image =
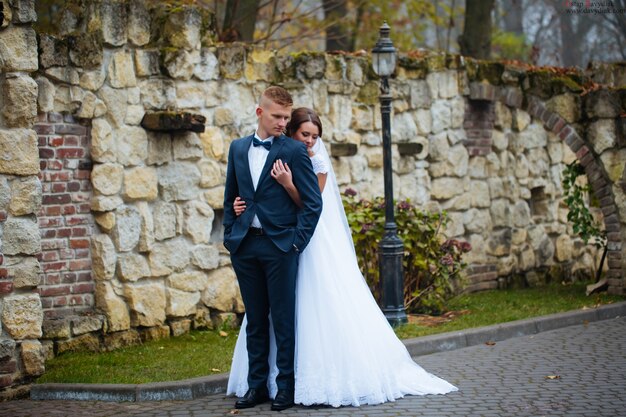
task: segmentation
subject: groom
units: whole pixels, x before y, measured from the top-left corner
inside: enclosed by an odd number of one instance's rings
[[[249,408],[269,400],[268,390],[270,337],[269,317],[270,311],[277,345],[276,363],[279,371],[276,380],[278,391],[272,403],[271,410],[283,410],[294,405],[295,289],[299,253],[306,247],[313,233],[322,209],[322,200],[318,185],[305,145],[282,134],[290,117],[293,103],[291,96],[284,88],[273,86],[263,92],[256,110],[258,125],[255,134],[232,141],[229,150],[224,199],[224,246],[229,250],[245,306],[248,323],[246,330],[249,368],[247,393],[235,403],[235,408]],[[291,166],[294,185],[299,190],[303,206],[302,210],[293,202],[283,187],[270,176],[271,167],[277,158]],[[233,203],[238,195],[246,202],[246,210],[239,218],[234,214]]]

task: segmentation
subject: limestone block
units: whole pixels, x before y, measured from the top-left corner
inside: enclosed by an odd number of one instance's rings
[[[463,179],[453,178],[443,177],[445,178],[438,178],[434,179],[431,183],[431,196],[433,199],[442,200],[449,199],[453,197],[464,193],[465,183]]]
[[[224,186],[219,186],[209,190],[204,193],[204,200],[215,210],[223,209],[223,200],[225,188]]]
[[[358,130],[373,130],[373,125],[374,121],[372,109],[369,106],[354,106],[352,110],[353,114],[352,117],[353,123],[352,128]],[[412,121],[413,125],[416,124]]]
[[[107,110],[106,119],[116,128],[120,128],[124,126],[124,122],[126,117],[127,103],[127,98],[128,92],[124,89],[116,89],[105,85],[97,91],[99,98],[105,103]]]
[[[495,104],[494,112],[495,116],[494,121],[494,126],[503,130],[512,127],[512,115],[510,109],[504,104],[498,101]]]
[[[155,242],[149,256],[149,263],[153,276],[162,276],[181,271],[189,264],[189,252],[187,244],[183,238],[176,238],[161,242]]]
[[[166,51],[164,55],[164,66],[169,76],[174,79],[190,80],[193,75],[194,70],[200,59],[199,51],[189,51],[179,49]]]
[[[38,141],[36,132],[28,129],[9,129],[11,130],[0,129],[0,174],[11,174],[23,176],[32,175],[37,175],[39,172],[39,154],[37,145]]]
[[[492,144],[495,149],[499,151],[503,151],[507,149],[509,145],[509,136],[506,135],[502,132],[498,130],[493,130],[491,131],[492,137]]]
[[[219,250],[213,245],[199,245],[192,250],[191,255],[191,260],[192,264],[201,269],[206,270],[212,270],[217,268],[219,264]],[[185,289],[171,284],[170,285],[181,289]],[[203,278],[206,275],[202,274]]]
[[[57,319],[47,319],[43,321],[42,325],[43,337],[47,339],[65,339],[70,337],[71,333],[70,321],[66,318],[59,318]]]
[[[529,225],[531,216],[529,207],[527,202],[523,201],[519,201],[512,207],[512,213],[513,223],[515,227],[523,228]]]
[[[37,118],[38,83],[29,76],[23,75],[17,75],[5,79],[2,84],[2,114],[7,127],[32,127]]]
[[[13,285],[15,289],[37,287],[40,282],[40,273],[42,272],[40,264],[36,257],[7,257],[4,260],[4,265],[8,272],[9,276],[13,277]]]
[[[158,168],[159,185],[162,198],[166,201],[172,201],[191,200],[197,198],[199,191],[198,187],[201,176],[199,169],[196,165],[188,162],[174,162]]]
[[[79,82],[79,86],[84,89],[92,91],[96,91],[100,89],[103,85],[106,78],[106,72],[101,69],[97,69],[95,70],[85,71],[80,75]]]
[[[94,190],[104,195],[114,195],[120,192],[122,184],[124,169],[122,165],[115,163],[105,163],[101,164],[94,164],[91,175],[91,182]]]
[[[67,340],[56,341],[56,350],[58,355],[67,352],[83,351],[98,352],[101,350],[100,345],[100,341],[98,335],[92,334],[85,334],[78,337]]]
[[[200,52],[200,61],[196,66],[193,73],[195,77],[203,81],[219,79],[219,62],[214,50],[209,48],[202,48]]]
[[[80,118],[93,119],[97,112],[99,117],[106,113],[106,105],[94,94],[90,92],[86,92],[81,103],[80,107],[75,115]]]
[[[127,51],[121,50],[113,53],[109,63],[108,70],[109,84],[115,88],[120,88],[133,87],[137,85],[133,63],[132,55]]]
[[[581,115],[580,97],[578,95],[570,94],[561,94],[552,97],[546,101],[546,109],[560,115],[568,123],[573,123],[579,120]]]
[[[130,317],[126,303],[124,299],[116,294],[111,283],[109,282],[98,282],[96,285],[95,298],[96,306],[105,314],[107,321],[105,332],[112,332],[126,330],[130,328]]]
[[[243,308],[239,288],[234,271],[230,267],[225,267],[209,273],[209,285],[202,293],[202,302],[208,307],[216,309],[220,311],[227,312],[235,311],[236,312],[241,312]]]
[[[156,199],[158,195],[158,189],[157,185],[158,181],[157,176],[156,169],[149,167],[138,167],[124,171],[124,198],[130,201],[142,199],[150,201]]]
[[[38,70],[38,58],[36,33],[30,26],[10,26],[0,31],[0,73],[23,71],[26,72],[32,72]]]
[[[497,272],[499,277],[505,277],[510,275],[514,272],[517,267],[517,257],[511,254],[511,255],[498,258],[497,267]]]
[[[35,255],[41,251],[40,237],[38,225],[34,216],[27,217],[9,217],[4,224],[2,240],[2,250],[5,255],[16,255],[20,254]]]
[[[138,250],[141,252],[147,252],[151,250],[153,244],[155,239],[154,234],[154,222],[151,209],[146,201],[140,201],[136,203],[136,207],[141,217],[141,227],[140,236],[138,244]]]
[[[342,95],[332,94],[329,97],[330,104],[328,118],[333,126],[337,126],[341,129],[345,129],[351,125],[352,117],[352,102],[350,98]]]
[[[148,2],[145,0],[136,0],[128,3],[129,10],[128,15],[128,23],[127,32],[128,40],[137,46],[142,46],[147,44],[150,40],[151,22],[151,18],[148,7]]]
[[[445,227],[444,232],[447,238],[459,237],[464,235],[465,231],[463,219],[463,214],[454,212],[448,214],[448,221]]]
[[[413,114],[408,112],[398,114],[394,115],[392,124],[394,127],[391,132],[392,142],[396,143],[399,142],[408,142],[418,134],[417,126],[415,122],[415,118]]]
[[[101,330],[103,326],[103,316],[97,315],[93,316],[81,316],[75,317],[71,319],[72,330],[72,334],[76,336]]]
[[[200,187],[209,188],[224,184],[225,179],[225,175],[222,175],[222,170],[220,164],[212,160],[204,160],[199,163],[199,167],[201,175],[200,183]]]
[[[135,51],[134,60],[136,72],[136,76],[143,77],[154,75],[158,75],[160,72],[160,52],[157,50],[150,50],[138,49]]]
[[[147,163],[150,165],[160,165],[172,161],[172,140],[171,135],[166,133],[148,132],[148,154]]]
[[[605,169],[610,180],[615,183],[619,183],[622,178],[626,178],[624,175],[626,168],[624,161],[626,161],[626,149],[621,149],[617,150],[609,150],[604,152],[600,157],[601,162]],[[617,207],[621,207],[619,203]]]
[[[451,116],[451,129],[462,129],[465,116],[465,100],[461,97],[457,97],[450,100]]]
[[[176,204],[159,201],[154,205],[154,237],[158,240],[163,240],[176,236]]]
[[[186,271],[179,273],[173,273],[167,277],[167,285],[170,287],[181,291],[190,292],[202,291],[207,287],[209,280],[208,276],[206,273],[199,271]]]
[[[2,320],[2,327],[14,340],[35,339],[42,337],[43,310],[40,298],[38,294],[18,294],[9,296],[3,298]]]
[[[431,109],[432,123],[432,132],[436,134],[452,127],[452,115],[450,103],[446,100],[435,100],[432,105]]]
[[[538,250],[542,243],[547,237],[545,229],[543,225],[537,225],[535,226],[531,226],[527,228],[528,234],[528,240],[532,249]]]
[[[141,101],[145,108],[151,110],[165,110],[169,108],[173,108],[176,104],[176,91],[174,82],[171,80],[156,79],[152,78],[140,82],[138,85],[141,91]]]
[[[464,211],[470,209],[471,205],[471,193],[465,192],[460,195],[454,197],[441,203],[440,207],[444,210],[451,211]]]
[[[214,217],[214,210],[207,204],[200,201],[191,201],[186,203],[184,208],[185,218],[184,222],[185,228],[185,233],[190,236],[195,244],[208,243],[211,235],[212,225]]]
[[[115,132],[117,143],[117,161],[125,166],[142,165],[148,156],[148,140],[146,132],[143,128],[134,126],[126,126],[119,129]]]
[[[145,114],[143,106],[139,105],[129,105],[127,109],[127,114],[125,120],[125,124],[136,126],[140,124]]]
[[[541,242],[538,249],[536,251],[536,257],[538,265],[548,265],[552,264],[555,251],[554,243],[552,241],[548,236],[545,236]]]
[[[200,48],[200,40],[202,20],[200,13],[199,8],[185,7],[180,7],[167,14],[166,20],[163,29],[163,34],[165,38],[172,47],[191,50]]]
[[[99,234],[91,237],[91,245],[92,267],[94,274],[95,280],[109,280],[114,276],[117,257],[117,254],[111,238],[105,234]]]
[[[432,98],[430,89],[427,82],[422,80],[417,80],[410,85],[410,104],[412,108],[424,109],[429,110],[432,102]]]
[[[103,343],[106,350],[115,350],[126,347],[133,346],[137,345],[141,343],[141,338],[138,331],[134,329],[130,329],[130,330],[105,334]]]
[[[15,341],[9,338],[5,338],[0,340],[0,358],[5,359],[9,357],[15,357],[15,351],[16,345]]]
[[[529,177],[530,171],[530,166],[527,158],[525,154],[521,154],[517,156],[515,166],[515,176],[519,179],[525,179]]]
[[[224,78],[236,80],[242,77],[244,73],[244,66],[246,58],[246,52],[243,45],[235,45],[219,48],[217,51],[217,56],[221,73]]]
[[[4,29],[4,28],[8,27],[12,20],[12,10],[10,5],[9,4],[9,0],[0,0],[0,10],[2,10],[2,15],[0,18],[0,29]]]
[[[26,375],[31,376],[38,376],[43,374],[45,370],[45,362],[44,351],[41,343],[36,340],[29,340],[21,342],[21,352],[22,364]]]
[[[92,120],[92,125],[91,134],[92,138],[91,149],[91,153],[92,159],[96,162],[106,163],[107,162],[117,162],[117,143],[115,136],[111,127],[106,120],[100,118]]]
[[[463,261],[469,264],[484,262],[484,260],[486,257],[485,251],[486,245],[484,238],[481,234],[471,234],[467,240],[471,245],[472,249],[468,252],[463,255]]]
[[[38,86],[38,96],[37,101],[38,111],[43,113],[50,112],[54,110],[54,103],[55,91],[56,89],[53,83],[45,77],[40,76],[35,79]]]
[[[547,132],[543,126],[538,123],[532,123],[529,127],[519,134],[519,141],[524,145],[525,149],[540,148],[546,147],[547,143]]]
[[[430,158],[435,161],[445,161],[447,160],[450,149],[449,143],[445,132],[441,132],[441,133],[429,136],[429,150]]]
[[[512,117],[513,121],[512,123],[512,127],[514,131],[521,132],[525,130],[531,122],[531,118],[529,114],[523,110],[519,109],[515,109],[512,113]]]
[[[511,210],[509,201],[505,199],[496,199],[491,202],[490,213],[494,227],[509,227],[512,225]]]
[[[490,231],[492,227],[492,222],[489,210],[483,209],[471,209],[464,213],[464,225],[467,231],[473,233],[484,233]]]
[[[165,320],[166,297],[165,292],[165,288],[161,285],[156,283],[142,284],[124,284],[124,293],[131,311],[131,322],[132,326],[158,326],[163,324]]]
[[[192,321],[191,319],[182,319],[180,320],[171,320],[169,324],[171,329],[172,336],[175,337],[185,334],[189,333],[191,329]]]
[[[176,101],[178,109],[196,108],[200,108],[204,107],[206,99],[209,93],[209,89],[208,84],[195,81],[181,81],[176,84]]]
[[[602,154],[605,150],[615,146],[617,137],[615,120],[611,119],[600,119],[590,124],[588,130],[588,138],[597,154]]]
[[[35,8],[35,0],[11,0],[10,3],[13,8],[13,14],[12,19],[14,23],[28,23],[37,21],[37,14]],[[8,19],[10,19],[10,12]]]
[[[488,238],[486,250],[487,254],[500,257],[501,256],[506,256],[510,255],[511,251],[511,243],[512,233],[510,228],[506,228],[491,232]]]
[[[102,213],[94,213],[94,218],[102,230],[108,233],[112,230],[115,225],[115,214],[109,211]]]
[[[570,236],[564,234],[557,237],[556,241],[555,250],[556,260],[559,262],[563,262],[568,261],[574,259],[573,252],[574,244]]]
[[[123,200],[119,196],[115,195],[116,196],[93,196],[91,202],[91,210],[97,212],[105,212],[114,210],[123,204]]]
[[[547,148],[550,159],[551,164],[560,164],[563,160],[563,144],[559,142],[552,142],[554,143],[549,143]]]
[[[196,313],[197,305],[200,300],[201,296],[200,292],[191,292],[183,291],[172,288],[166,288],[167,305],[166,310],[167,316],[182,317],[195,315]]]
[[[247,60],[244,71],[245,77],[248,81],[254,82],[260,80],[269,80],[273,79],[275,69],[271,59],[275,56],[273,51],[259,48],[255,48],[248,52]]]
[[[0,175],[0,210],[4,211],[7,209],[9,204],[11,200],[11,188],[9,183],[5,175]]]
[[[179,160],[195,160],[200,159],[203,155],[203,151],[202,144],[197,134],[193,132],[185,132],[173,136],[172,144],[174,159]]]
[[[122,281],[136,281],[144,277],[150,276],[150,270],[147,259],[142,255],[135,253],[126,253],[118,255],[118,273]]]
[[[11,198],[9,206],[10,213],[15,216],[20,216],[28,214],[36,214],[41,207],[42,199],[42,187],[38,178],[34,176],[15,179],[11,184],[11,190],[10,194]]]
[[[105,43],[114,46],[123,46],[127,41],[127,36],[128,14],[126,2],[111,0],[106,0],[102,2],[99,16],[100,20],[102,37]]]
[[[140,329],[140,336],[142,341],[145,342],[153,340],[158,340],[168,338],[170,337],[170,328],[167,324],[162,326],[157,326],[148,328],[144,328]]]
[[[116,222],[112,232],[113,240],[118,251],[123,252],[127,252],[133,250],[138,244],[141,231],[141,217],[138,210],[132,206],[122,206],[116,209]]]
[[[489,192],[489,188],[488,184],[484,181],[470,181],[471,199],[471,203],[472,207],[478,207],[483,208],[491,206],[491,200]]]

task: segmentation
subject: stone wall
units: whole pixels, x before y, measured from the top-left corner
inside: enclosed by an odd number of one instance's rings
[[[31,24],[36,18],[33,2],[0,0],[0,96],[0,319],[0,388],[3,392],[18,393],[23,392],[22,383],[44,373],[44,351],[41,343],[43,315],[42,302],[38,291],[40,264],[37,256],[42,249],[37,218],[41,205],[42,186],[38,176],[40,172],[37,145],[37,134],[32,128],[37,119],[37,84],[31,76],[38,69],[37,40]]]
[[[1,85],[0,146],[0,168],[0,219],[2,250],[0,270],[0,310],[3,319],[0,340],[0,387],[20,386],[43,371],[43,357],[74,349],[108,349],[221,324],[244,311],[236,281],[221,241],[222,198],[228,146],[232,139],[253,133],[256,123],[254,111],[258,96],[268,85],[281,84],[292,92],[296,105],[312,107],[320,113],[340,186],[355,188],[363,198],[383,195],[379,86],[366,56],[305,53],[288,55],[237,45],[214,45],[209,18],[194,7],[150,8],[143,1],[105,1],[94,2],[80,15],[65,14],[60,35],[35,35],[29,25],[29,1],[15,2],[13,19],[0,28],[0,81]],[[597,252],[572,234],[562,201],[561,172],[566,163],[579,158],[601,204],[597,214],[609,233],[608,272],[611,292],[624,294],[626,197],[624,120],[625,92],[612,87],[626,84],[624,66],[597,65],[587,73],[559,74],[436,54],[403,57],[391,85],[394,98],[392,124],[394,187],[397,198],[407,198],[429,210],[446,210],[451,220],[445,234],[472,242],[473,250],[467,255],[469,291],[592,275]],[[157,111],[188,112],[206,117],[205,131],[151,131],[141,126],[145,115]],[[582,95],[586,79],[604,83],[605,88]]]

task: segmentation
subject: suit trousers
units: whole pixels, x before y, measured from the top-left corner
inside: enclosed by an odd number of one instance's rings
[[[245,307],[248,324],[246,330],[249,366],[248,381],[249,388],[261,388],[267,384],[269,373],[270,329],[269,320],[270,312],[275,334],[277,349],[276,364],[279,372],[276,379],[277,389],[294,389],[295,318],[295,292],[298,263],[298,253],[294,250],[284,253],[265,235],[256,235],[248,233],[235,254],[231,255],[232,264],[236,273]]]

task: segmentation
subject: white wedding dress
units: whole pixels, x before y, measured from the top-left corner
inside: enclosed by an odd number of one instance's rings
[[[298,271],[296,293],[295,403],[304,405],[323,404],[334,406],[378,404],[408,395],[443,394],[458,390],[455,386],[427,372],[413,361],[404,345],[396,336],[374,299],[359,269],[352,240],[332,166],[322,140],[318,139],[312,160],[315,172],[329,172],[323,195],[323,211],[311,241],[300,256]],[[248,363],[245,331],[246,321],[245,316],[236,345],[226,394],[242,396],[247,392]],[[272,398],[277,393],[275,378],[278,372],[275,363],[276,346],[272,335],[270,358],[271,368],[268,386]]]

